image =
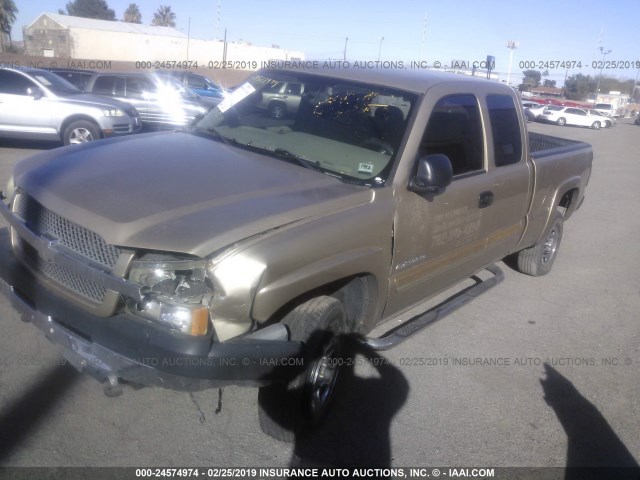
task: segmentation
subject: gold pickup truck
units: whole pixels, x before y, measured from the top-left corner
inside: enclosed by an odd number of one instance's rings
[[[591,170],[592,150],[588,144],[528,133],[519,98],[508,86],[476,78],[431,72],[322,69],[313,71],[262,70],[251,76],[190,129],[117,138],[41,153],[20,163],[2,196],[0,212],[9,225],[12,255],[2,256],[0,288],[20,313],[63,349],[70,363],[106,384],[105,392],[118,395],[121,381],[183,389],[198,389],[232,384],[261,386],[260,404],[286,410],[279,416],[261,408],[262,428],[281,439],[321,418],[332,396],[345,335],[379,351],[392,347],[499,282],[503,274],[494,263],[506,258],[521,272],[536,276],[549,272],[559,248],[564,221],[581,205]],[[472,276],[478,281],[436,308],[415,317],[380,337],[369,336],[372,329]],[[305,85],[295,112],[276,118],[259,107],[264,92],[293,82]],[[488,279],[474,275],[488,268]]]

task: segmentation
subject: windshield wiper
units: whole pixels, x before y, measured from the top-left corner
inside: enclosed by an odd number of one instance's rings
[[[216,129],[212,127],[202,128],[196,128],[191,129],[192,132],[196,133],[202,133],[216,140],[228,145],[236,145],[239,143],[234,139],[230,138],[223,135]]]
[[[288,150],[281,148],[277,148],[274,150],[269,150],[278,156],[286,160],[293,161],[306,168],[318,171],[325,172],[325,170],[320,166],[318,161],[309,160],[299,156],[293,153]]]

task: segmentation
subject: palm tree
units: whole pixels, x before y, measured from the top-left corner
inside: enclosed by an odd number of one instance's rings
[[[16,19],[16,14],[18,10],[13,0],[0,0],[0,51],[5,51],[4,38],[5,33],[9,38],[9,44],[11,47],[11,28]]]
[[[161,26],[171,27],[175,27],[175,13],[171,11],[171,6],[161,6],[154,14],[152,25]]]
[[[125,11],[123,17],[123,21],[129,23],[141,24],[141,13],[138,5],[132,2]]]

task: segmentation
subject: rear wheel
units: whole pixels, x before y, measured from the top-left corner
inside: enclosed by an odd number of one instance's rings
[[[289,328],[291,339],[304,342],[304,370],[286,385],[278,384],[260,388],[258,397],[260,426],[265,433],[279,440],[290,442],[298,435],[307,431],[323,418],[332,400],[340,363],[341,347],[340,334],[347,332],[346,316],[342,303],[333,297],[322,296],[310,300],[299,306],[286,316],[283,322]]]
[[[517,253],[517,269],[521,272],[533,276],[539,276],[547,274],[551,270],[559,248],[562,236],[563,228],[563,218],[561,213],[556,211],[548,227],[540,241],[535,245]]]
[[[601,125],[599,121],[595,121],[592,125],[591,127],[594,129],[598,129],[602,126]]]
[[[557,125],[562,126],[566,125],[566,119],[564,117],[560,117],[557,121]]]

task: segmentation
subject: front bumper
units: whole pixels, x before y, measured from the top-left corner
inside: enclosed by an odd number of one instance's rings
[[[136,384],[190,391],[229,385],[259,386],[289,379],[303,368],[302,343],[285,340],[265,340],[263,336],[254,335],[219,343],[207,339],[191,338],[164,330],[127,314],[104,317],[94,316],[58,297],[44,287],[33,273],[21,264],[8,250],[8,232],[0,230],[2,241],[0,260],[0,291],[17,311],[23,320],[32,323],[52,342],[61,346],[66,359],[79,370],[88,373],[99,381],[122,379]]]

